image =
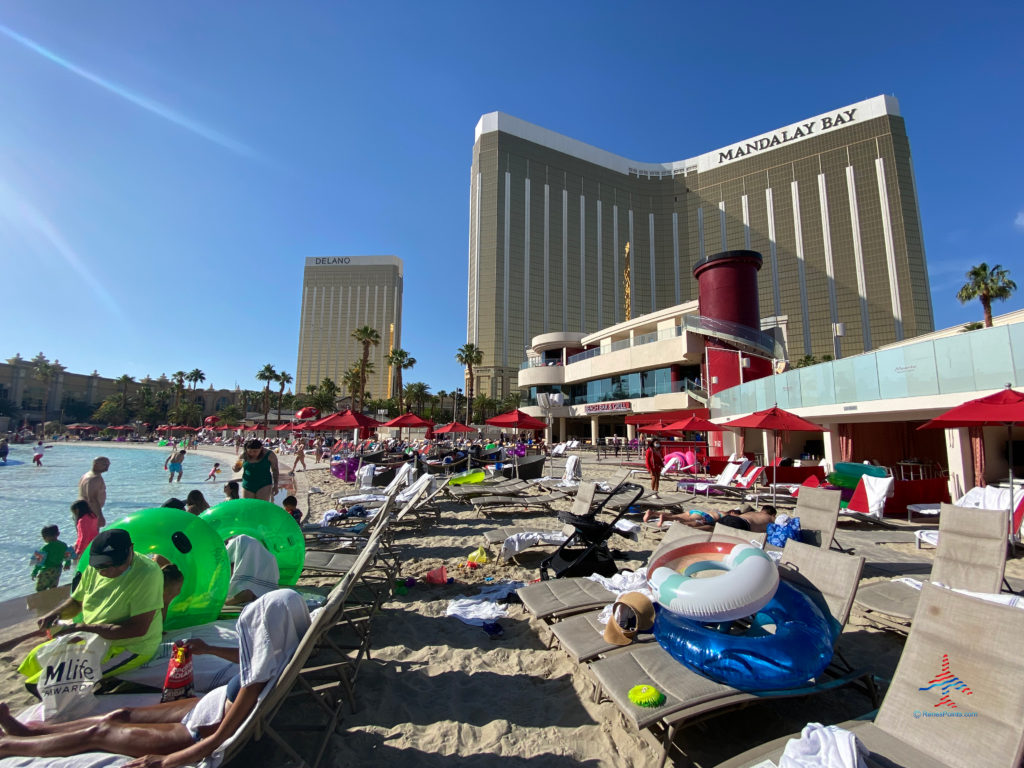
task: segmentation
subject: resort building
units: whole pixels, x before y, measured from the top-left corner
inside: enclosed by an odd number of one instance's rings
[[[392,397],[392,378],[385,359],[392,348],[400,347],[403,291],[403,261],[395,256],[347,256],[343,257],[311,257],[305,259],[295,391],[304,394],[308,385],[317,385],[327,377],[343,388],[342,380],[349,367],[362,358],[363,347],[351,336],[357,329],[368,326],[377,331],[381,343],[371,347],[369,361],[373,369],[367,375],[366,388],[372,399]]]
[[[96,370],[89,374],[71,372],[54,359],[54,374],[49,382],[40,381],[34,374],[34,361],[16,355],[0,363],[0,434],[23,424],[33,425],[45,421],[60,421],[64,423],[87,421],[104,400],[122,395],[122,386],[116,379],[101,376]],[[230,404],[239,404],[241,396],[240,390],[215,389],[211,387],[189,392],[189,399],[200,406],[203,416],[210,416]],[[132,397],[141,387],[149,387],[154,391],[173,389],[174,383],[162,374],[157,380],[148,377],[125,384],[125,394]],[[13,418],[9,417],[9,411],[17,415]]]
[[[786,364],[786,318],[759,319],[758,274],[764,260],[757,252],[742,250],[713,254],[692,267],[699,289],[697,299],[621,322],[592,334],[557,332],[535,336],[517,378],[526,412],[550,419],[549,440],[583,439],[595,444],[608,437],[634,438],[636,425],[658,420],[669,422],[693,412],[706,417],[710,396],[729,387],[770,375],[779,363]]]
[[[720,250],[755,250],[764,256],[758,288],[762,318],[786,318],[789,357],[843,358],[932,331],[932,311],[909,143],[895,98],[878,96],[736,142],[685,160],[663,163],[637,162],[499,112],[482,115],[476,127],[471,169],[467,338],[484,352],[474,389],[498,398],[516,387],[517,369],[533,338],[565,333],[583,339],[627,321],[624,272],[628,269],[632,318],[686,305],[697,297],[697,282],[691,278],[694,266]]]

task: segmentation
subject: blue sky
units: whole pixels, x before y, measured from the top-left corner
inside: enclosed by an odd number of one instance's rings
[[[897,95],[911,139],[937,328],[980,319],[980,307],[954,301],[965,271],[980,260],[1009,267],[1021,290],[996,313],[1024,307],[1024,154],[1021,150],[1024,9],[1019,3],[683,3],[559,2],[480,3],[218,2],[148,3],[109,0],[86,3],[7,0],[0,8],[0,269],[4,311],[0,358],[43,352],[77,371],[138,377],[200,367],[217,387],[258,387],[253,375],[265,362],[294,373],[303,259],[315,255],[396,254],[406,263],[404,348],[420,361],[404,378],[449,391],[462,382],[454,352],[465,340],[468,187],[474,126],[480,115],[497,109],[641,162],[677,161],[883,92]]]

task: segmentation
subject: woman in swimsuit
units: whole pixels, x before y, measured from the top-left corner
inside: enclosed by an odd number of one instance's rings
[[[264,447],[259,439],[254,438],[246,442],[242,462],[242,498],[255,498],[271,502],[278,489],[279,475],[278,460],[276,455]]]

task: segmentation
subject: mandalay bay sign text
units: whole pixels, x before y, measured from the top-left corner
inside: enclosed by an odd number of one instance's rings
[[[746,142],[724,151],[719,151],[718,163],[734,160],[799,139],[827,131],[832,128],[851,123],[856,119],[857,108],[852,108],[835,113],[835,115],[809,121],[798,126],[794,129],[784,129],[769,136]]]
[[[702,172],[798,141],[813,138],[833,130],[886,115],[899,115],[898,104],[894,98],[883,95],[804,120],[774,131],[760,135],[702,155],[697,158],[698,171]]]

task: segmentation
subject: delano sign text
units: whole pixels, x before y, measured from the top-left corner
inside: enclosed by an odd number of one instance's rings
[[[852,108],[838,112],[833,116],[827,116],[798,125],[795,129],[785,129],[753,141],[744,142],[724,151],[719,151],[718,164],[734,160],[799,139],[823,132],[832,128],[848,124],[854,121],[857,108]]]
[[[347,265],[351,263],[351,257],[315,257],[314,262],[315,265]]]

